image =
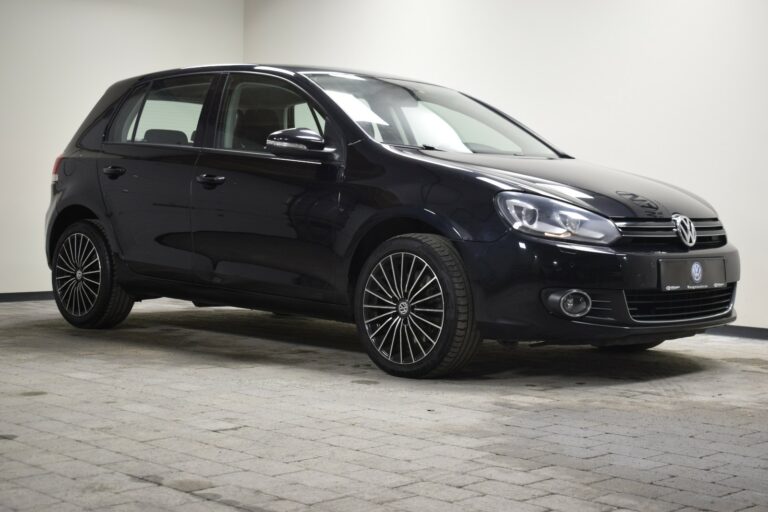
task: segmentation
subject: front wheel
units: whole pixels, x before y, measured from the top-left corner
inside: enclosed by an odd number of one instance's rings
[[[120,286],[114,279],[114,264],[107,240],[100,225],[91,221],[79,221],[68,227],[59,238],[56,244],[52,260],[52,281],[55,301],[62,316],[72,325],[82,328],[110,328],[122,322],[127,316],[132,308],[134,301]]]
[[[446,238],[429,234],[407,234],[390,239],[377,248],[364,265],[358,280],[355,298],[355,317],[364,347],[375,364],[385,371],[396,376],[416,378],[441,376],[456,371],[469,361],[479,345],[480,337],[475,324],[471,288],[458,252]]]

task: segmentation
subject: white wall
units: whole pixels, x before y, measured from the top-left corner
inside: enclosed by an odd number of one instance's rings
[[[241,61],[243,45],[243,0],[6,0],[0,0],[0,207],[0,293],[51,290],[44,252],[44,215],[48,205],[52,165],[89,111],[109,85],[121,79],[151,71],[203,63]]]
[[[0,293],[51,289],[43,249],[43,218],[47,205],[51,165],[106,86],[120,79],[153,70],[212,62],[298,63],[349,67],[397,74],[445,84],[479,96],[509,112],[579,158],[664,179],[705,196],[717,207],[731,238],[741,249],[744,276],[738,297],[739,324],[768,328],[768,315],[763,314],[762,290],[768,289],[768,268],[761,263],[767,246],[762,220],[767,168],[761,155],[768,136],[768,5],[765,0],[554,0],[244,0],[167,0],[0,0],[0,227]]]
[[[666,180],[706,197],[716,206],[732,240],[741,249],[743,278],[737,304],[740,325],[768,327],[763,294],[768,287],[768,265],[763,264],[768,248],[763,207],[768,204],[765,153],[768,137],[768,3],[764,0],[401,0],[325,0],[319,3],[299,0],[245,0],[245,60],[252,62],[339,66],[397,74],[448,85],[480,97],[522,120],[555,144],[579,158]]]

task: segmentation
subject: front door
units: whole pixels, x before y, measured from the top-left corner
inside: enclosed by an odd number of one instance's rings
[[[191,266],[192,248],[190,225],[190,182],[194,179],[199,148],[194,142],[199,129],[203,106],[213,78],[210,74],[161,79],[139,86],[129,95],[112,123],[99,164],[100,183],[106,206],[124,258],[131,269],[140,274],[171,279],[188,280],[192,278]]]
[[[332,250],[341,214],[338,202],[337,167],[312,160],[278,158],[265,149],[266,138],[271,132],[294,127],[308,128],[323,133],[326,121],[309,99],[291,84],[277,78],[259,74],[235,73],[227,79],[216,135],[210,139],[211,148],[204,148],[197,165],[199,178],[192,185],[192,225],[195,253],[194,270],[200,279],[215,286],[237,290],[340,303],[345,301],[343,291],[334,285],[341,260]]]

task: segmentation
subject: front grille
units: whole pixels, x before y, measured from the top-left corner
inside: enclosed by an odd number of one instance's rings
[[[616,243],[620,245],[640,248],[680,250],[687,249],[678,237],[675,227],[671,219],[655,220],[638,220],[616,220],[616,224],[621,234],[621,239]],[[725,245],[727,241],[726,234],[721,222],[716,219],[692,219],[697,232],[697,243],[690,249],[698,249],[718,247]]]
[[[735,288],[735,284],[728,284],[727,287],[699,290],[660,291],[656,290],[624,291],[630,316],[637,322],[663,322],[693,320],[701,318],[712,317],[728,313],[731,309]]]

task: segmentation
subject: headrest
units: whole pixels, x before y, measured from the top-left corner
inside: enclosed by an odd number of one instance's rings
[[[154,129],[150,129],[145,132],[144,138],[144,142],[175,145],[185,145],[189,143],[186,135],[184,132],[176,130]]]
[[[246,111],[245,112],[240,121],[242,125],[249,126],[280,126],[280,121],[276,112],[268,109],[251,109]]]

